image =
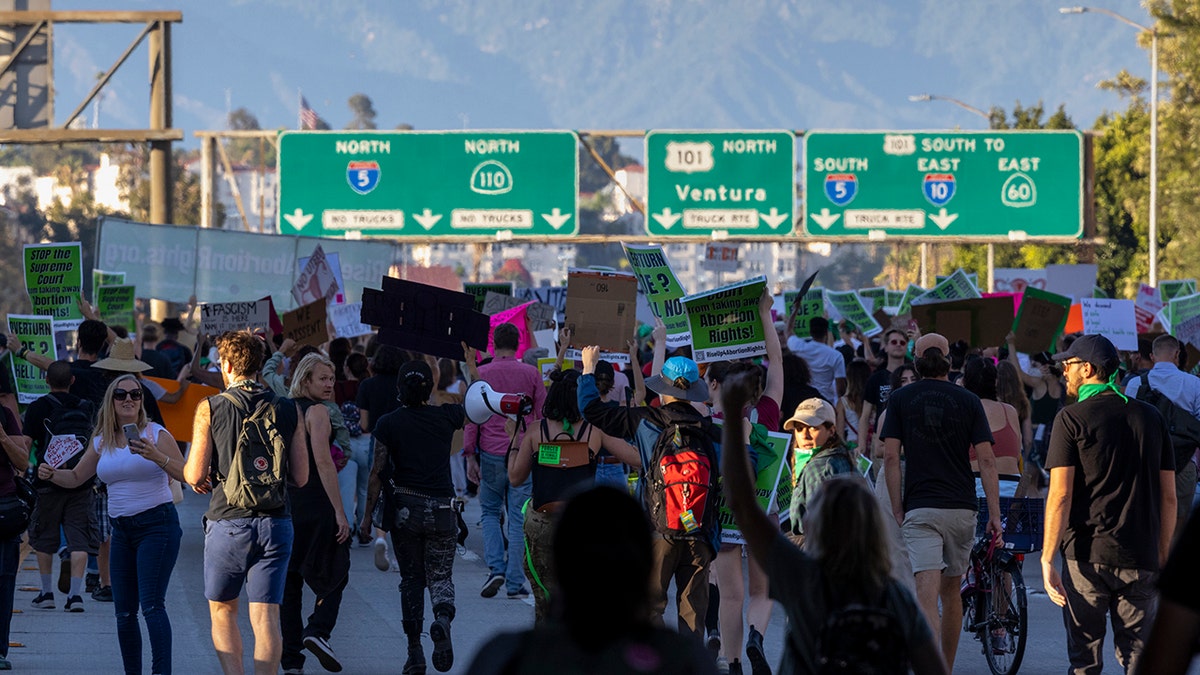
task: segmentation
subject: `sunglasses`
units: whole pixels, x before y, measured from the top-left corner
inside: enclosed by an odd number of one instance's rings
[[[140,401],[143,397],[143,393],[141,389],[127,390],[118,388],[113,391],[112,398],[116,401],[123,401],[127,398],[136,401]]]
[[[1077,365],[1085,363],[1085,361],[1081,359],[1074,359],[1061,362],[1060,364],[1064,369],[1068,367]]]

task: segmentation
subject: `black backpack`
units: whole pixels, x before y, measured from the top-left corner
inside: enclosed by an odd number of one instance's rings
[[[1175,466],[1177,470],[1189,461],[1196,449],[1200,444],[1200,421],[1160,392],[1149,386],[1148,373],[1142,375],[1136,398],[1153,406],[1158,410],[1167,426],[1174,452]]]
[[[229,401],[241,414],[240,426],[228,474],[220,478],[227,501],[231,507],[258,511],[269,511],[283,508],[287,502],[287,465],[289,440],[280,433],[277,423],[277,405],[273,396],[259,399],[251,410],[240,398],[223,391],[219,396]]]
[[[91,400],[80,398],[76,405],[68,406],[53,394],[46,394],[46,398],[52,403],[53,408],[50,414],[45,420],[46,442],[53,436],[75,436],[83,448],[87,448],[93,433],[95,422],[95,407]],[[83,453],[78,453],[58,468],[68,470],[73,469],[83,457]],[[44,458],[47,443],[43,443],[41,449]]]
[[[849,603],[829,612],[817,638],[817,672],[821,675],[905,675],[909,672],[907,641],[898,618],[883,606],[882,596],[878,605]],[[826,606],[830,606],[828,589],[825,590]]]
[[[671,423],[661,431],[652,451],[650,465],[645,472],[649,485],[645,495],[649,512],[656,531],[664,536],[709,541],[718,524],[717,499],[719,492],[719,466],[709,422],[699,424]]]

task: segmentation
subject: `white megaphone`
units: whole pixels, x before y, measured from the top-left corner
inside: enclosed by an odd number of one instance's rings
[[[495,392],[484,380],[476,380],[467,390],[464,400],[464,405],[468,419],[475,424],[482,424],[495,415],[505,415],[515,420],[519,416],[523,416],[532,412],[532,400],[527,394],[516,394]]]

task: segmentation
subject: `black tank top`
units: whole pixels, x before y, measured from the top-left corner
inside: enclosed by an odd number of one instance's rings
[[[308,473],[309,479],[303,487],[288,485],[289,497],[294,509],[328,509],[329,513],[333,514],[333,508],[325,490],[316,466],[312,440],[306,429],[305,434],[307,449]],[[299,407],[301,416],[296,424],[305,425],[305,416],[311,407],[324,405],[319,401],[307,398],[298,398],[293,400]],[[333,442],[333,432],[331,426],[329,442]]]
[[[532,507],[537,509],[549,503],[561,501],[567,498],[572,490],[589,485],[594,482],[596,467],[595,454],[589,451],[591,461],[583,465],[570,468],[561,468],[545,466],[539,462],[539,447],[535,446],[533,451],[532,480]],[[581,421],[575,436],[564,432],[551,439],[547,423],[543,418],[541,428],[542,441],[539,445],[552,445],[557,442],[570,441],[587,441],[590,437],[590,424]]]
[[[232,402],[218,395],[209,397],[208,401],[211,412],[209,437],[213,460],[217,473],[222,476],[228,474],[232,455],[240,432],[243,415]],[[277,408],[277,425],[284,438],[290,439],[294,433],[296,421],[295,407],[290,400],[276,397],[270,390],[260,384],[249,387],[230,387],[225,392],[236,397],[250,410],[254,410],[261,401],[273,401]],[[286,504],[280,509],[265,511],[253,511],[229,506],[222,485],[214,476],[209,508],[206,517],[210,520],[226,520],[256,517],[290,517],[290,507]]]

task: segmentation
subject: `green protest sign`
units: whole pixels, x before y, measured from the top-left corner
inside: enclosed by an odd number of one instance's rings
[[[826,296],[832,309],[843,319],[851,323],[867,337],[873,337],[881,333],[883,329],[872,315],[865,308],[857,292],[853,291],[837,292],[830,291]]]
[[[19,339],[22,346],[32,352],[46,357],[53,361],[58,359],[54,339],[53,320],[48,316],[10,315],[8,317],[8,332]],[[49,392],[49,388],[40,369],[22,358],[10,358],[14,382],[17,390],[18,403],[29,404]]]
[[[639,290],[644,294],[655,316],[661,319],[666,328],[668,348],[674,349],[691,344],[692,338],[686,313],[681,302],[686,293],[672,269],[661,246],[624,244],[625,254],[638,281]]]
[[[92,278],[92,293],[90,296],[95,303],[96,301],[99,287],[104,286],[116,286],[125,284],[126,272],[109,272],[97,269],[93,269]]]
[[[1161,281],[1158,287],[1161,299],[1166,302],[1178,297],[1182,297],[1194,294],[1197,292],[1195,279],[1187,279],[1185,280],[1177,280]]]
[[[766,278],[760,275],[747,280],[682,298],[692,335],[693,359],[698,363],[758,356],[765,353],[765,338],[758,305],[766,284]]]
[[[479,283],[463,282],[463,288],[464,292],[473,296],[475,303],[474,309],[479,312],[483,311],[484,303],[489,292],[508,296],[513,296],[513,282],[499,282]]]
[[[1169,331],[1182,342],[1196,346],[1200,346],[1200,294],[1192,294],[1171,299],[1168,308],[1168,315],[1171,326]]]
[[[796,316],[793,326],[793,334],[801,338],[811,337],[809,325],[812,318],[824,315],[824,289],[819,287],[809,289],[801,302],[799,311]],[[790,314],[795,304],[798,291],[788,291],[783,294],[785,313]]]
[[[871,306],[868,311],[873,312],[881,310],[886,304],[887,288],[880,286],[878,287],[866,288],[858,290],[858,296],[862,299],[865,307],[867,301],[871,301]]]
[[[105,285],[97,288],[95,298],[97,311],[105,323],[109,325],[121,325],[126,327],[131,334],[136,332],[135,300],[135,285]]]
[[[53,320],[55,330],[73,330],[84,320],[77,305],[82,289],[81,243],[63,244],[32,244],[24,246],[24,267],[26,288],[31,300],[33,312],[38,316],[50,316]]]
[[[1052,350],[1055,340],[1064,328],[1072,302],[1070,298],[1038,289],[1032,286],[1027,286],[1024,291],[1021,304],[1013,324],[1014,346],[1019,353],[1035,354],[1044,351]]]
[[[976,299],[981,297],[977,288],[970,278],[963,270],[960,269],[936,284],[934,288],[923,294],[910,300],[910,304],[916,305],[955,300]]]
[[[979,281],[977,273],[964,273],[969,283],[977,289],[979,288]],[[954,275],[935,275],[935,286],[951,278]],[[964,271],[960,269],[956,271]]]
[[[897,308],[901,306],[905,297],[905,291],[900,291],[886,290],[884,301],[884,306]]]
[[[901,297],[899,305],[898,315],[909,314],[912,300],[923,295],[927,290],[915,284],[910,284]]]
[[[768,512],[780,489],[792,436],[788,434],[776,432],[767,432],[764,437],[752,435],[752,442],[757,453],[758,466],[755,484],[755,492],[760,508]],[[745,544],[745,540],[734,520],[732,511],[725,505],[723,490],[717,500],[718,516],[721,529],[721,540],[723,544]],[[714,424],[720,426],[719,422],[714,419]],[[787,496],[790,501],[790,492]]]

